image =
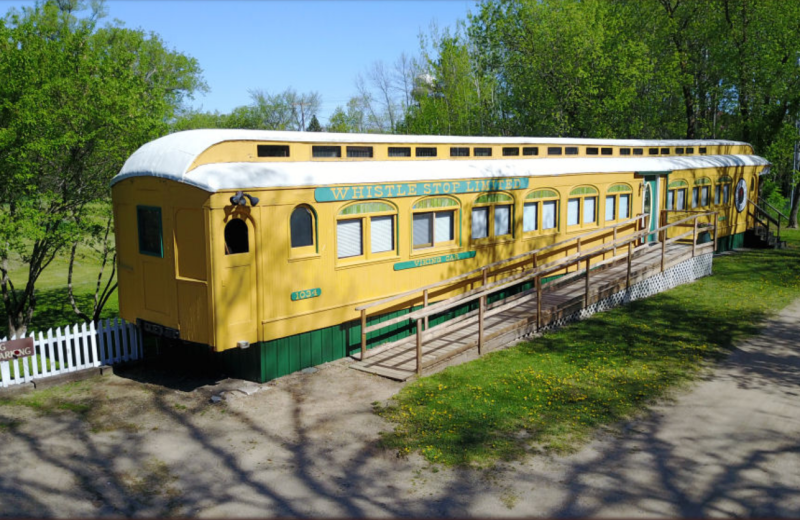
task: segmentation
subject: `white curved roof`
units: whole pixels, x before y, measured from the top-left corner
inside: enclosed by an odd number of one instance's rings
[[[313,133],[237,130],[193,130],[168,135],[144,145],[127,160],[119,174],[112,181],[112,185],[128,177],[153,176],[189,184],[210,192],[231,189],[313,186],[360,183],[397,182],[423,180],[544,176],[583,173],[641,172],[729,166],[768,165],[768,161],[758,156],[740,155],[654,157],[541,158],[529,159],[380,161],[246,162],[208,164],[189,170],[197,157],[211,146],[227,141],[256,141],[348,143],[419,143],[424,144],[475,143],[521,145],[528,144],[581,145],[646,147],[651,146],[694,146],[747,144],[735,141],[709,140],[628,140],[552,138],[507,138]]]

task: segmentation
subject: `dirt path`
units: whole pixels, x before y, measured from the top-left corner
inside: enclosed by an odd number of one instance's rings
[[[387,400],[400,389],[400,384],[349,369],[344,362],[330,364],[313,373],[293,374],[265,386],[250,396],[235,389],[256,386],[229,380],[201,387],[194,380],[155,376],[152,371],[134,370],[60,389],[63,399],[40,399],[39,408],[0,405],[0,516],[198,516],[202,517],[319,516],[337,517],[454,516],[613,516],[617,517],[800,516],[800,354],[800,300],[767,325],[764,334],[744,344],[709,376],[668,404],[658,406],[648,416],[604,433],[574,456],[562,457],[539,456],[487,470],[433,468],[417,456],[401,459],[376,447],[380,432],[389,426],[372,413],[372,402]],[[226,390],[227,400],[211,404],[210,398]]]

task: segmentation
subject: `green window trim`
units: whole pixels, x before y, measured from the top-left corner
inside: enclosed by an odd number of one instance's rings
[[[621,183],[610,186],[606,193],[624,193],[633,192],[632,187],[626,184]]]
[[[597,195],[599,191],[595,188],[590,186],[582,186],[573,189],[570,193],[570,196]]]
[[[163,241],[163,224],[161,207],[137,205],[137,225],[139,248],[139,253],[142,254],[159,258],[164,258]],[[153,223],[153,218],[157,218],[157,236],[151,235],[152,229],[147,225]],[[158,243],[157,248],[155,242],[156,237]]]
[[[340,210],[339,215],[355,215],[371,213],[388,212],[395,212],[397,211],[395,207],[387,203],[381,202],[366,202],[362,203],[352,204]]]
[[[558,198],[559,196],[557,192],[553,190],[547,189],[542,189],[531,192],[527,195],[525,200],[533,200],[549,198]]]
[[[502,193],[488,193],[480,195],[475,201],[475,204],[484,204],[507,203],[513,203],[513,198],[509,195]]]
[[[688,187],[688,182],[684,180],[677,180],[670,182],[668,185],[668,189],[677,188]]]
[[[694,180],[694,185],[711,185],[712,183],[709,177],[703,177],[698,179]]]
[[[721,184],[732,183],[732,178],[728,176],[721,176],[717,181],[718,184]]]
[[[413,210],[434,209],[453,207],[458,207],[459,205],[457,201],[453,199],[445,197],[433,197],[424,199],[413,205]]]

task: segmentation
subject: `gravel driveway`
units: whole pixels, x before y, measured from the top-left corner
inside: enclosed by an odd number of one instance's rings
[[[313,373],[297,373],[262,386],[232,380],[208,383],[137,368],[59,388],[35,407],[0,405],[0,515],[7,517],[176,516],[223,517],[324,516],[328,517],[605,516],[621,517],[800,516],[800,300],[767,325],[762,335],[745,342],[708,376],[643,417],[599,433],[596,439],[577,453],[562,457],[539,455],[487,469],[449,469],[431,466],[417,455],[402,459],[377,447],[380,432],[391,427],[372,412],[373,403],[390,399],[402,385],[348,368],[345,361],[325,365]],[[221,402],[211,403],[211,397],[223,395]]]

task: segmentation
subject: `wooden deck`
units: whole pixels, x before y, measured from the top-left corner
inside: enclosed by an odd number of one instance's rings
[[[568,317],[599,301],[662,272],[662,246],[657,241],[644,247],[631,259],[630,278],[628,280],[628,260],[624,254],[590,270],[588,295],[585,270],[576,271],[542,286],[541,319],[537,317],[537,292],[533,290],[498,301],[486,308],[481,353],[506,346],[527,335],[557,324],[557,320]],[[442,369],[461,353],[473,356],[478,353],[479,323],[479,311],[473,311],[422,333],[422,374],[429,374]],[[351,364],[352,368],[397,380],[404,381],[417,376],[417,338],[413,335],[402,340],[370,349],[365,360]],[[675,242],[665,246],[663,270],[693,257],[692,246]],[[696,246],[695,256],[713,252],[713,243]]]

